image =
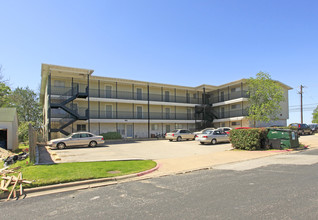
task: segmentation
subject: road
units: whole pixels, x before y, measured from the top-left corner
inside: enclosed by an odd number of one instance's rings
[[[199,171],[191,173],[123,183],[116,185],[67,193],[50,195],[9,202],[4,202],[0,204],[1,219],[130,219],[318,219],[318,150],[313,150],[300,153],[288,154],[252,160],[248,162],[242,162],[219,166],[212,170]]]

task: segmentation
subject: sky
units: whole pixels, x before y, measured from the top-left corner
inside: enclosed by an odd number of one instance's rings
[[[283,82],[293,88],[289,93],[290,118],[287,123],[300,122],[300,101],[299,88],[303,84],[304,123],[311,123],[313,110],[318,104],[318,1],[301,0],[297,1],[289,0],[144,0],[75,0],[42,0],[14,1],[0,0],[0,64],[4,69],[3,74],[12,88],[27,86],[38,92],[41,79],[41,64],[44,63],[95,70],[94,75],[188,86],[197,86],[202,84],[219,85],[243,78],[255,77],[259,71],[269,73],[273,79]]]

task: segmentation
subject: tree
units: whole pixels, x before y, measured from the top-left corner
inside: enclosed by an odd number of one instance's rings
[[[10,96],[10,105],[11,107],[15,107],[17,110],[18,117],[19,121],[19,141],[24,142],[28,141],[28,124],[30,123],[35,127],[39,128],[41,126],[42,122],[42,108],[39,102],[39,99],[37,94],[32,90],[28,87],[25,88],[17,87],[12,93]]]
[[[3,80],[2,70],[3,70],[1,65],[0,68],[0,107],[7,107],[9,104],[9,96],[11,92],[11,90],[9,86],[7,85],[7,81]]]
[[[312,123],[318,123],[318,105],[315,110],[314,110],[312,114],[313,114],[313,118]]]
[[[262,122],[266,122],[278,120],[278,115],[281,109],[280,103],[285,100],[284,93],[282,88],[276,81],[272,80],[269,74],[262,72],[256,73],[256,78],[252,78],[252,77],[247,80],[248,92],[249,96],[249,103],[250,103],[248,119],[253,121],[255,127],[257,121]]]
[[[18,114],[19,122],[34,122],[35,126],[40,126],[42,121],[42,110],[41,106],[39,102],[39,99],[36,93],[28,87],[24,88],[17,87],[12,93],[10,97],[11,106],[16,108]]]

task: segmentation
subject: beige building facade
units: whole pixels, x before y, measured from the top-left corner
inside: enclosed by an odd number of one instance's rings
[[[17,112],[15,108],[0,108],[0,147],[9,150],[13,151],[17,149],[18,149],[18,121]]]
[[[146,138],[165,133],[178,128],[196,130],[206,126],[227,126],[234,127],[247,126],[246,111],[248,104],[248,99],[246,95],[246,88],[244,79],[220,86],[202,85],[195,87],[190,87],[114,78],[95,76],[93,70],[67,67],[46,64],[42,64],[41,96],[40,98],[43,105],[44,124],[47,139],[51,139],[61,137],[77,131],[89,131],[95,134],[100,134],[110,132],[118,132],[125,138]],[[284,124],[288,118],[288,101],[283,106],[283,111],[280,124]],[[286,94],[288,99],[288,86],[286,86]]]

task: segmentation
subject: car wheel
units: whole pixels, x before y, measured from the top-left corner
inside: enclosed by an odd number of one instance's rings
[[[217,140],[216,139],[212,139],[211,142],[211,144],[215,145],[217,142]]]
[[[177,141],[181,141],[181,137],[179,137],[181,136],[177,137]]]
[[[204,142],[200,142],[200,144],[204,145]]]
[[[301,135],[305,135],[305,132],[303,131],[301,131]]]
[[[172,139],[169,139],[169,141],[172,141]]]
[[[64,149],[66,147],[65,143],[62,142],[57,144],[57,149]]]
[[[97,145],[96,141],[92,141],[89,143],[89,147],[95,147]]]

